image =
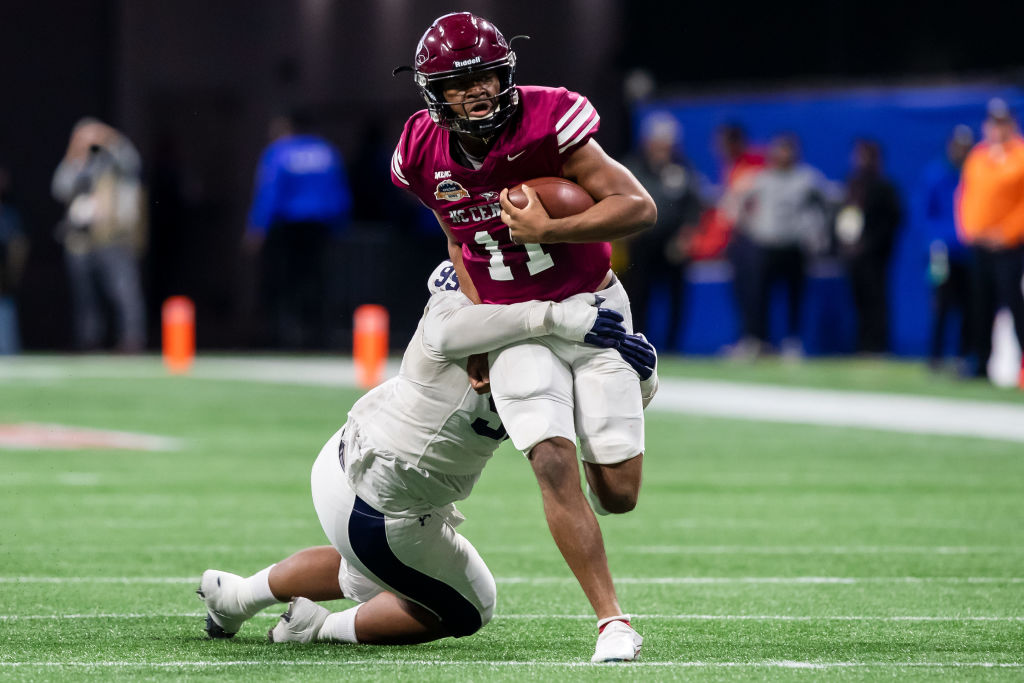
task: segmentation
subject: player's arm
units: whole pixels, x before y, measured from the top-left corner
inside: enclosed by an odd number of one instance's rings
[[[571,341],[586,342],[596,346],[613,347],[625,336],[625,329],[621,326],[622,316],[618,312],[597,308],[601,297],[588,293],[571,297],[562,302],[534,301],[507,305],[469,304],[463,296],[453,292],[434,295],[424,318],[423,342],[427,349],[447,359],[456,359],[487,352],[514,342],[550,334]]]
[[[657,209],[653,200],[645,189],[627,168],[607,155],[597,142],[592,139],[571,154],[563,165],[563,175],[581,185],[596,201],[595,205],[580,214],[559,219],[550,218],[533,190],[526,185],[523,190],[528,200],[527,206],[521,210],[514,207],[508,199],[508,189],[503,190],[501,195],[502,219],[509,227],[513,240],[518,243],[603,242],[631,235],[652,226],[657,218]]]
[[[433,212],[439,224],[446,235],[449,258],[452,262],[456,270],[462,293],[474,303],[479,304],[481,300],[473,282],[468,273],[463,262],[462,245],[456,241],[448,226],[437,211]]]

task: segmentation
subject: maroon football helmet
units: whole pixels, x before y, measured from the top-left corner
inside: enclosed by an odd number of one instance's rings
[[[482,138],[490,137],[509,121],[518,106],[519,96],[514,83],[516,56],[501,33],[491,22],[467,12],[459,12],[445,15],[436,19],[423,35],[417,47],[414,67],[401,67],[394,72],[409,70],[414,71],[414,79],[433,121],[438,125],[449,130]],[[492,100],[492,112],[482,119],[457,116],[443,97],[445,79],[494,70],[500,82],[499,92]]]

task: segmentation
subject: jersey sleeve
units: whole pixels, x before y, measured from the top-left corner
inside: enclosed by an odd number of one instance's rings
[[[595,108],[584,95],[560,88],[556,95],[552,114],[553,126],[552,132],[555,137],[559,157],[565,161],[575,150],[586,144],[598,131],[600,124],[600,117]]]
[[[404,157],[402,151],[402,139],[394,151],[391,162],[391,180],[394,185],[402,189],[411,189],[410,183],[406,178],[402,166]]]
[[[548,334],[547,314],[552,302],[533,301],[508,305],[473,304],[459,292],[444,292],[433,295],[424,315],[423,328],[423,343],[426,351],[432,356],[450,360],[490,351],[514,342]]]
[[[404,127],[398,143],[393,153],[391,161],[391,179],[393,184],[398,188],[413,191],[410,181],[411,174],[407,170],[406,165],[410,158],[409,142],[411,135],[411,131],[413,124],[413,119],[411,118],[406,123]]]

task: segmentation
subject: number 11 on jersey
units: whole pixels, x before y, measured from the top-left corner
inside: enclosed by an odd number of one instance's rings
[[[489,272],[492,280],[501,281],[508,281],[513,279],[511,268],[504,263],[504,257],[497,241],[486,231],[480,231],[475,234],[475,241],[485,247],[490,255]],[[528,259],[526,263],[530,276],[536,275],[554,266],[552,256],[545,252],[540,244],[526,244],[521,246],[525,249]]]

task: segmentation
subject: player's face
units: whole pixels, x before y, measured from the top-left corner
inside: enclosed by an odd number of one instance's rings
[[[465,118],[483,118],[493,113],[500,86],[499,78],[494,71],[486,71],[448,79],[443,84],[443,95],[447,103],[452,104],[452,110],[457,116]]]

